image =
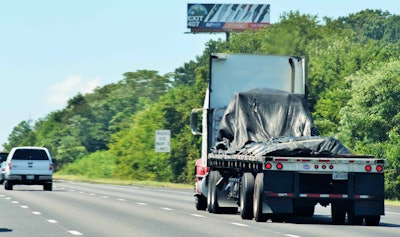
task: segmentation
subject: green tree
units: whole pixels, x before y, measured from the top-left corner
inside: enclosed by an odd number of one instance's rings
[[[380,63],[373,65],[367,70],[355,74],[346,79],[352,84],[351,88],[348,92],[351,96],[351,98],[342,110],[341,124],[340,129],[340,137],[354,147],[357,147],[358,142],[366,142],[368,143],[383,142],[388,140],[389,133],[392,129],[397,127],[400,121],[400,61],[392,61],[387,63]]]
[[[30,120],[26,120],[28,121],[23,121],[18,124],[12,131],[8,138],[8,142],[4,144],[3,145],[4,149],[8,151],[10,151],[13,147],[20,146],[31,146],[35,145],[36,139],[35,134],[33,131],[32,124],[31,126],[32,121]]]
[[[149,106],[147,109],[137,113],[132,118],[134,122],[128,130],[119,132],[113,136],[114,142],[110,144],[110,151],[116,158],[116,169],[115,176],[119,178],[127,178],[139,180],[171,181],[172,173],[168,161],[169,154],[163,153],[156,153],[154,147],[155,135],[155,131],[161,129],[165,129],[165,123],[164,114],[155,106]]]
[[[356,32],[359,37],[360,41],[368,41],[369,39],[380,40],[386,43],[390,43],[397,42],[400,38],[400,33],[399,29],[400,25],[400,16],[392,15],[387,11],[367,9],[353,14],[348,15],[350,16],[339,17],[337,21],[341,23],[343,28],[349,28]]]

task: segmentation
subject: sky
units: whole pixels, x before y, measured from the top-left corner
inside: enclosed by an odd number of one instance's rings
[[[141,70],[157,70],[161,75],[170,72],[201,55],[205,47],[205,43],[210,40],[225,39],[225,33],[208,33],[190,34],[186,24],[188,3],[239,3],[270,4],[270,20],[272,24],[278,22],[282,14],[292,11],[324,17],[338,18],[367,9],[381,10],[400,15],[400,0],[338,0],[334,1],[310,0],[240,0],[230,1],[226,0],[210,1],[155,0],[145,1],[123,0],[13,0],[15,1],[0,1],[0,150],[15,126],[26,120],[36,121],[54,111],[63,109],[66,105],[67,101],[78,93],[86,94],[92,92],[95,88],[120,81],[125,72]]]

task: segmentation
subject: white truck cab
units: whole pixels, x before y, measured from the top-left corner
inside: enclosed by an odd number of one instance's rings
[[[6,164],[4,178],[4,188],[7,190],[12,190],[14,185],[22,184],[27,185],[43,185],[43,189],[48,191],[52,191],[52,182],[53,166],[52,159],[50,153],[48,149],[44,147],[39,147],[27,146],[25,147],[15,147],[10,151],[6,161]]]

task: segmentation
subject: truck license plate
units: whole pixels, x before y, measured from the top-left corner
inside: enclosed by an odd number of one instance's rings
[[[34,175],[28,175],[27,174],[26,179],[31,180],[35,179],[34,178]]]
[[[348,173],[346,172],[334,172],[332,175],[332,179],[335,180],[347,180],[348,178]]]

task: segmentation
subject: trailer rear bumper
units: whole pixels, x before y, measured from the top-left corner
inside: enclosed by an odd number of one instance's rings
[[[348,180],[334,181],[331,174],[305,174],[293,172],[282,172],[268,171],[264,173],[263,197],[262,212],[266,214],[279,213],[292,214],[297,212],[297,210],[310,209],[318,203],[325,207],[334,202],[344,206],[356,216],[367,216],[384,215],[384,181],[383,174],[357,173],[349,173]]]

